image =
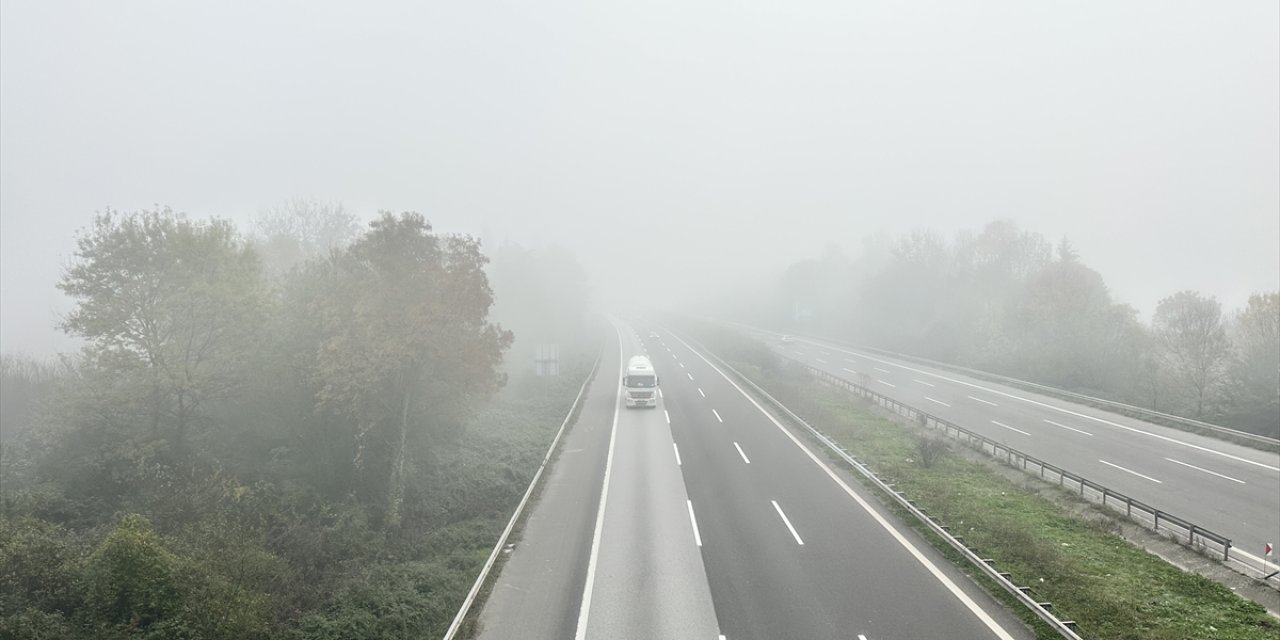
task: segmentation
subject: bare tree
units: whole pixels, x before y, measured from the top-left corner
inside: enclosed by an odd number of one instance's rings
[[[1188,387],[1194,402],[1196,419],[1204,416],[1206,403],[1215,389],[1223,383],[1231,352],[1231,344],[1227,334],[1220,303],[1214,297],[1204,297],[1194,291],[1182,291],[1160,301],[1153,320],[1153,328],[1163,357],[1171,369]]]

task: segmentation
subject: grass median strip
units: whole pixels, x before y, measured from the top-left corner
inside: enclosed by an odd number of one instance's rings
[[[953,453],[936,455],[937,443],[877,414],[844,391],[824,386],[769,357],[767,352],[738,344],[726,350],[732,364],[817,428],[850,450],[876,473],[965,540],[984,557],[994,559],[999,570],[1011,573],[1018,584],[1032,587],[1039,599],[1051,602],[1060,617],[1076,621],[1082,637],[1144,640],[1194,638],[1274,640],[1280,632],[1280,621],[1267,614],[1263,607],[1198,574],[1186,572],[1118,537],[1112,520],[1092,520],[1070,513],[1038,493],[1039,487],[1014,482],[986,465]],[[1033,624],[1044,639],[1058,637],[1041,625]],[[1016,605],[1014,610],[1030,620],[1035,617]]]

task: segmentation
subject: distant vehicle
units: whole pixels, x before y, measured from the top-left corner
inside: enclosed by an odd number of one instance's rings
[[[781,342],[786,343],[791,343],[795,342],[795,336],[788,334],[784,334],[781,338]]]
[[[649,359],[644,356],[634,356],[629,360],[623,382],[625,404],[627,408],[638,407],[656,407],[657,403],[656,391],[659,380]]]

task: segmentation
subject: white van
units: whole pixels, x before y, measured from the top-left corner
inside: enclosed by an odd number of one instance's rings
[[[638,407],[657,407],[657,388],[659,380],[649,359],[644,356],[634,356],[628,362],[626,373],[623,379],[624,400],[627,408]]]

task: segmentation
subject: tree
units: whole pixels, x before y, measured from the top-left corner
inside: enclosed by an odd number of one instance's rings
[[[1251,295],[1246,306],[1235,318],[1230,330],[1236,352],[1231,368],[1232,382],[1236,389],[1236,402],[1239,419],[1244,425],[1275,436],[1280,430],[1280,292]]]
[[[1183,291],[1161,300],[1158,304],[1153,321],[1153,329],[1165,361],[1173,372],[1187,386],[1194,409],[1194,415],[1197,419],[1205,417],[1206,404],[1223,381],[1224,372],[1231,352],[1231,347],[1223,320],[1220,303],[1214,297],[1204,297],[1194,291]]]
[[[420,213],[382,214],[366,234],[329,263],[330,291],[316,300],[313,311],[321,320],[325,333],[315,364],[321,406],[352,420],[356,445],[352,463],[357,471],[375,468],[375,455],[387,470],[385,519],[391,527],[400,523],[407,468],[415,451],[423,452],[434,435],[443,435],[457,426],[471,398],[493,392],[504,380],[497,371],[503,353],[513,336],[486,320],[492,299],[478,242],[466,236],[437,237]]]
[[[195,222],[167,208],[124,215],[109,211],[96,217],[91,228],[79,237],[75,264],[67,270],[58,286],[78,303],[62,324],[63,329],[86,339],[85,362],[105,375],[130,400],[145,406],[152,433],[183,449],[191,424],[207,401],[227,397],[239,386],[240,374],[254,348],[254,338],[266,304],[259,261],[226,220]]]
[[[276,277],[310,259],[321,257],[333,250],[342,248],[359,236],[361,228],[355,215],[347,211],[341,203],[325,202],[301,198],[296,198],[261,212],[254,219],[254,243],[260,250],[269,272]]]

